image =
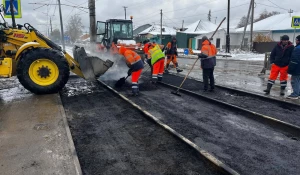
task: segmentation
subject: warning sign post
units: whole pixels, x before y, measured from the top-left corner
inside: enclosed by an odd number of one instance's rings
[[[13,8],[11,8],[10,3],[10,0],[3,0],[4,10],[5,18],[12,18],[12,16],[11,9],[13,9],[14,14],[14,18],[22,18],[21,7],[21,0],[13,0],[12,5],[13,3]]]

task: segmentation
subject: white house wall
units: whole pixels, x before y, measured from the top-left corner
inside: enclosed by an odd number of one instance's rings
[[[280,37],[284,35],[288,35],[291,42],[294,43],[296,42],[292,39],[294,38],[294,33],[285,33],[281,32],[283,33],[273,33],[272,35],[272,39],[275,41],[280,41]],[[296,33],[295,37],[299,35],[300,35],[300,32],[296,32]]]
[[[287,35],[290,37],[290,41],[291,41],[294,43],[293,39],[294,35],[294,33],[283,33],[285,32],[279,33],[273,33],[270,31],[254,31],[253,36],[254,37],[258,34],[269,35],[275,41],[280,41],[280,37],[283,35]],[[240,47],[240,45],[243,37],[243,33],[239,33],[230,33],[230,43],[231,49],[241,48]],[[226,41],[226,31],[224,30],[221,30],[217,31],[211,42],[216,45],[217,38],[220,38],[220,45],[222,49],[225,49]],[[195,37],[196,41],[196,48],[198,48],[198,40],[200,40],[201,39],[203,35],[205,35],[209,38],[213,33],[214,32],[209,32],[211,33],[208,33]],[[248,47],[250,43],[250,33],[246,31],[245,38],[248,38],[248,42],[246,44]],[[300,35],[300,30],[298,33],[297,31],[295,37],[299,35]]]

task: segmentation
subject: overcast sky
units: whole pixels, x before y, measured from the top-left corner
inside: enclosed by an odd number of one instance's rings
[[[163,24],[170,27],[181,27],[183,19],[185,26],[190,24],[200,19],[206,21],[208,12],[211,8],[212,14],[212,21],[219,23],[223,18],[227,16],[227,0],[96,0],[96,20],[103,21],[107,19],[116,18],[124,19],[125,17],[123,6],[127,6],[127,20],[132,14],[133,18],[133,24],[137,26],[148,23],[151,24],[160,24],[160,9],[163,9]],[[52,18],[53,29],[58,28],[59,30],[59,11],[57,5],[34,5],[28,3],[34,3],[57,4],[57,0],[21,0],[22,8],[22,19],[17,19],[17,23],[30,23],[38,28],[42,33],[46,34],[49,27],[49,19]],[[83,31],[88,33],[89,27],[88,0],[61,0],[62,4],[70,5],[70,6],[62,6],[63,20],[65,26],[70,17],[75,14],[79,14],[82,19],[84,27]],[[278,11],[281,13],[287,13],[289,8],[295,12],[300,10],[300,5],[299,0],[256,0],[255,15],[256,17],[265,9],[269,11]],[[231,11],[230,20],[231,26],[235,27],[241,17],[246,14],[249,6],[250,0],[231,0]],[[79,6],[84,8],[75,8],[71,6]],[[5,19],[10,23],[11,23],[11,19]]]

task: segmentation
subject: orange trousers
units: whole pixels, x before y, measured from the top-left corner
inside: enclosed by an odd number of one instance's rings
[[[156,80],[160,81],[162,80],[164,69],[164,59],[162,59],[158,61],[153,65],[153,67],[152,80],[154,81],[158,81]]]
[[[132,83],[137,83],[142,71],[142,69],[139,70],[134,72],[132,72]]]
[[[176,68],[178,64],[177,63],[177,58],[175,54],[171,55],[167,55],[167,65],[169,65],[172,61],[173,63],[175,68]]]
[[[274,84],[276,79],[277,79],[279,72],[280,74],[280,79],[279,77],[280,81],[281,87],[286,87],[287,85],[288,76],[287,69],[288,71],[288,66],[282,67],[280,67],[274,64],[272,64],[271,69],[271,70],[268,83],[270,84]]]

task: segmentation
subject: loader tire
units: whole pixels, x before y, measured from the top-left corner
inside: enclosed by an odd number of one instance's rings
[[[38,94],[47,94],[56,93],[64,87],[68,80],[70,72],[69,66],[63,54],[56,50],[47,48],[34,48],[36,49],[31,49],[22,55],[18,63],[17,68],[17,76],[20,82],[25,88],[33,93]]]

